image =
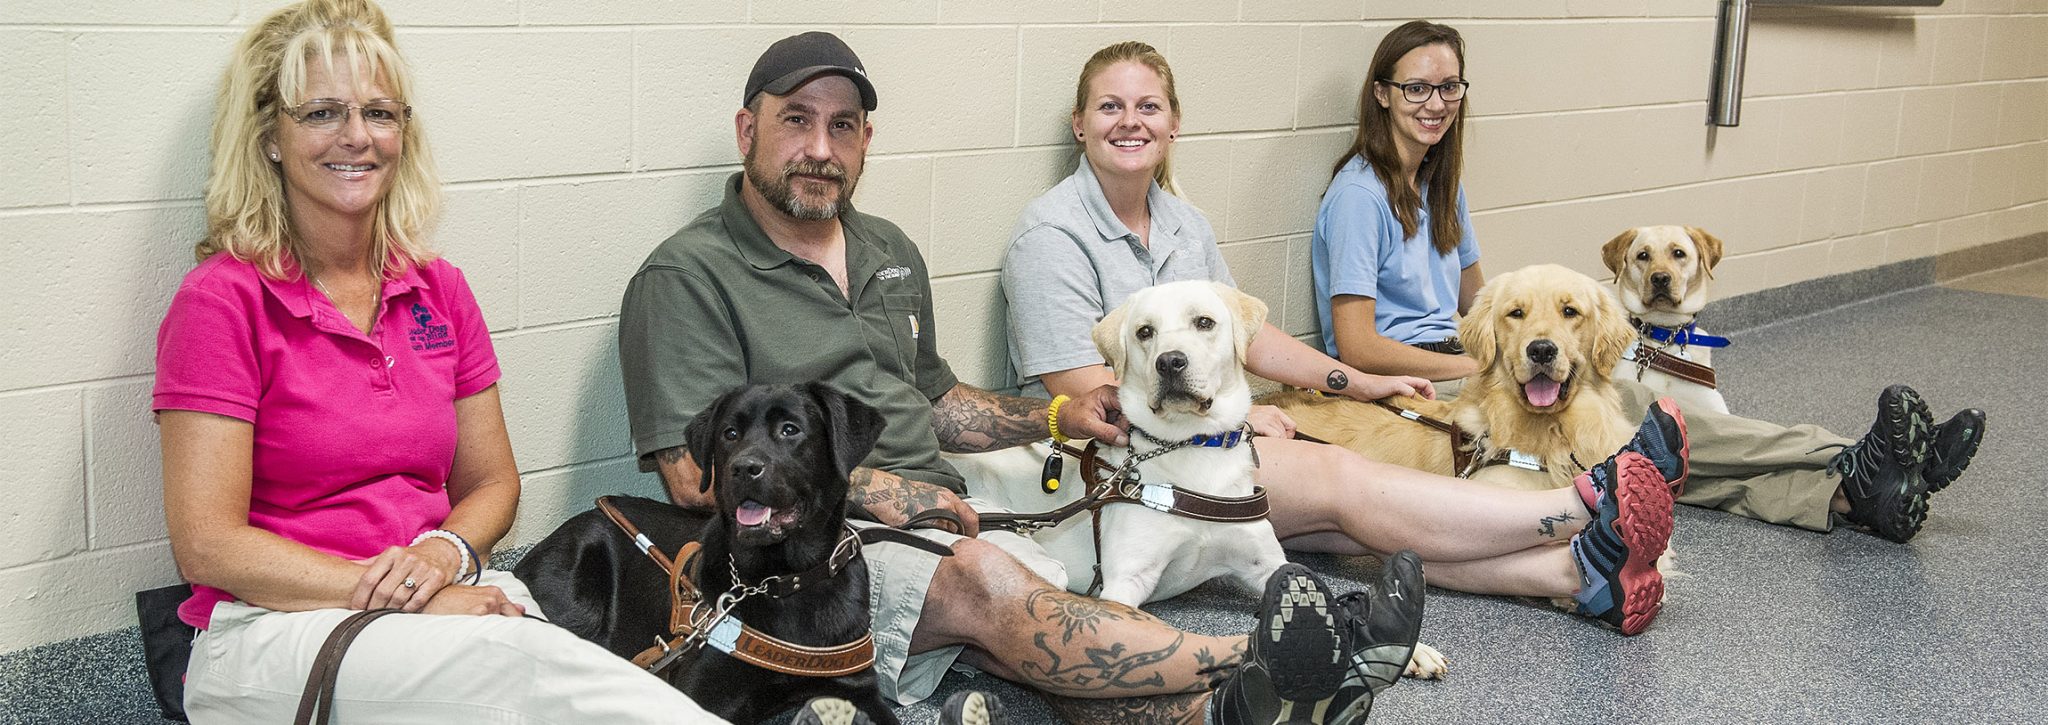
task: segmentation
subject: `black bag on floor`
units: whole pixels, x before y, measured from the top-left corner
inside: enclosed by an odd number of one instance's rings
[[[136,593],[136,604],[148,675],[161,714],[165,719],[180,722],[187,722],[183,704],[184,678],[188,667],[195,630],[178,617],[178,607],[193,594],[189,585],[179,584]]]

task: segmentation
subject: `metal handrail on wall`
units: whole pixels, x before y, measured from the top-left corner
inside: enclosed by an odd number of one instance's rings
[[[1713,78],[1708,107],[1708,125],[1723,127],[1739,126],[1750,8],[1754,5],[1868,7],[1941,6],[1944,0],[1722,0],[1719,16]]]

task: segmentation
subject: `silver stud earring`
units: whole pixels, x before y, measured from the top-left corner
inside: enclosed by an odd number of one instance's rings
[[[280,156],[277,152],[273,152],[269,154],[269,158],[272,162],[276,162],[280,161]]]

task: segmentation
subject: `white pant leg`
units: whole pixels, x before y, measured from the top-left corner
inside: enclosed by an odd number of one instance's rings
[[[362,631],[342,660],[332,713],[338,723],[550,723],[555,725],[723,722],[662,680],[552,624],[527,618],[395,614],[376,620]],[[210,627],[196,639],[186,683],[186,705],[192,723],[287,723],[292,720],[314,658],[331,630],[354,611],[339,609],[281,613],[237,602],[217,604]],[[482,583],[499,587],[534,614],[540,610],[523,585],[507,572],[485,571]]]

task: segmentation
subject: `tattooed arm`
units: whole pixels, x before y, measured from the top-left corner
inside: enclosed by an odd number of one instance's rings
[[[701,471],[683,445],[655,451],[652,455],[657,463],[657,469],[671,501],[682,508],[697,510],[710,510],[716,505],[711,491],[700,490]]]
[[[997,394],[960,382],[933,403],[933,425],[942,449],[954,453],[972,453],[998,450],[1041,440],[1049,436],[1047,413],[1049,401]],[[1121,416],[1115,401],[1115,386],[1105,385],[1075,397],[1061,408],[1061,432],[1070,437],[1103,439],[1120,445],[1123,441],[1123,430],[1111,421]]]
[[[893,526],[904,524],[910,517],[926,510],[943,509],[950,511],[961,520],[965,530],[962,534],[971,537],[978,535],[978,514],[956,494],[940,486],[911,480],[889,472],[859,466],[850,475],[849,501],[871,513],[878,521]]]

